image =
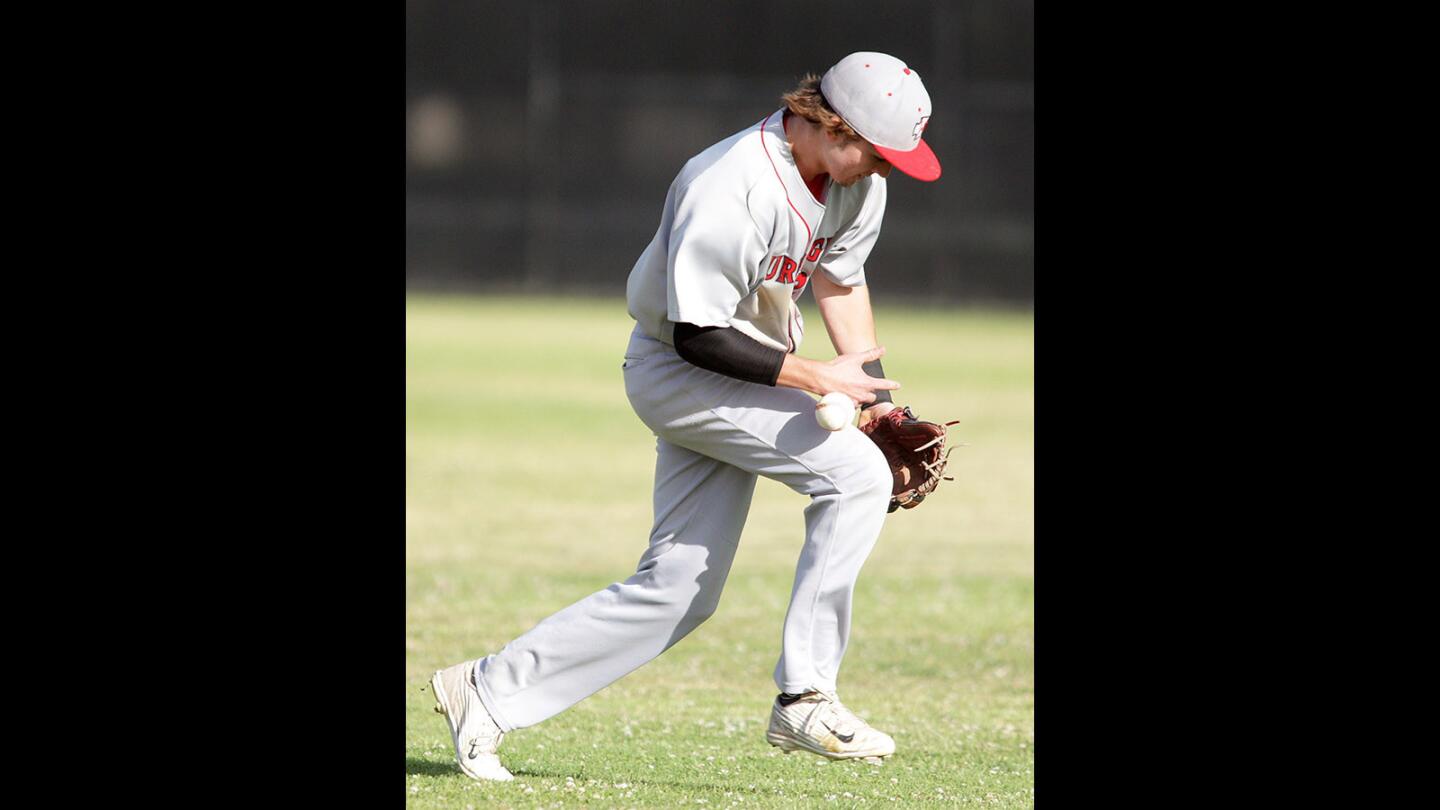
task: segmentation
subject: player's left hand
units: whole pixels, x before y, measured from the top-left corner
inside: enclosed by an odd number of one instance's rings
[[[857,427],[862,427],[872,420],[882,416],[897,407],[893,402],[884,402],[861,411],[857,425]]]
[[[889,511],[917,506],[937,487],[941,480],[954,480],[945,475],[949,453],[946,449],[947,431],[951,425],[958,424],[958,420],[940,424],[917,419],[910,409],[891,406],[885,413],[877,414],[861,424],[861,431],[872,439],[882,452],[891,471],[893,482]]]

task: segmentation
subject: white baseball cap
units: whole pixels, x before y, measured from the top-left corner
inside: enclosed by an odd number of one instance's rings
[[[906,174],[922,181],[933,181],[940,177],[941,169],[938,159],[921,137],[931,115],[931,100],[918,74],[895,57],[876,52],[857,52],[847,56],[828,70],[821,79],[820,90],[830,107],[858,134],[873,145],[883,158]]]

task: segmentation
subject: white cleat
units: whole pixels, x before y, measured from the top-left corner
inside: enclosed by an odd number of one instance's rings
[[[459,766],[466,775],[479,780],[509,781],[515,778],[500,762],[496,753],[504,735],[480,700],[478,691],[472,680],[474,660],[434,672],[430,684],[437,701],[435,711],[444,715],[449,724]]]
[[[766,735],[766,740],[786,753],[797,750],[807,751],[830,759],[865,759],[877,762],[895,752],[895,743],[890,736],[871,727],[843,705],[833,693],[810,691],[786,706],[777,698],[773,706],[770,725]]]

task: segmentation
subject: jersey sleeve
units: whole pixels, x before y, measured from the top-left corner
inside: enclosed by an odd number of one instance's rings
[[[836,236],[819,263],[821,269],[831,281],[846,287],[857,287],[866,285],[864,265],[879,235],[885,209],[887,191],[885,179],[874,175],[871,179],[871,186],[859,210],[847,226]]]
[[[747,204],[747,197],[732,193],[710,194],[694,187],[678,198],[669,240],[668,263],[668,319],[673,322],[686,322],[700,327],[729,325],[739,305],[759,282],[761,268],[768,253],[768,239],[763,239]]]

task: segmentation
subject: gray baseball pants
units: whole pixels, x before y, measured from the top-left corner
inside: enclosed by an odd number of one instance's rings
[[[817,426],[813,399],[801,391],[740,381],[701,369],[680,358],[671,346],[645,335],[637,327],[626,350],[624,372],[627,395],[637,415],[657,436],[653,529],[635,574],[558,611],[475,666],[481,700],[504,732],[531,726],[566,709],[657,657],[714,613],[738,546],[758,474],[777,480],[812,499],[805,511],[806,535],[783,628],[781,656],[773,674],[780,691],[833,690],[848,640],[854,584],[886,518],[892,480],[885,458],[871,440],[851,426],[833,433]]]

